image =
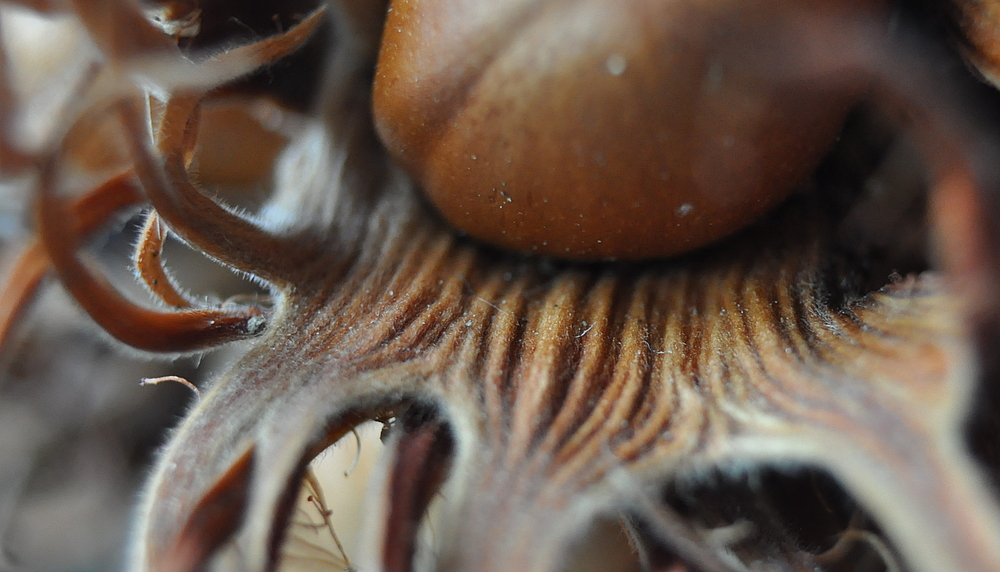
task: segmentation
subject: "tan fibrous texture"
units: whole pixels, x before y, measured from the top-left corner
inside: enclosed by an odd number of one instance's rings
[[[412,174],[444,219],[473,237],[513,250],[577,259],[635,259],[670,256],[698,248],[749,224],[789,195],[828,151],[850,108],[866,90],[865,83],[848,75],[799,77],[796,44],[786,36],[801,32],[804,17],[884,19],[880,1],[794,2],[712,0],[695,2],[516,1],[492,2],[429,0],[395,0],[388,14],[373,91],[375,124],[389,151]]]
[[[319,281],[331,262],[319,259],[310,297],[292,296],[259,345],[221,380],[177,433],[149,495],[142,563],[159,571],[200,498],[248,441],[270,463],[257,465],[257,495],[249,502],[247,524],[233,539],[240,552],[255,562],[272,558],[260,540],[275,532],[289,478],[304,459],[297,455],[343,417],[400,399],[437,404],[453,429],[457,447],[451,475],[457,507],[440,531],[439,565],[446,570],[555,570],[570,542],[598,512],[633,506],[642,516],[657,519],[656,484],[718,466],[745,467],[771,462],[796,462],[829,469],[878,520],[912,570],[991,570],[998,561],[995,506],[962,450],[957,431],[971,389],[970,362],[958,309],[937,276],[918,278],[837,310],[824,306],[821,286],[829,251],[821,233],[793,220],[822,221],[808,204],[769,221],[782,231],[774,238],[729,247],[710,262],[659,265],[639,271],[552,269],[477,253],[474,247],[460,246],[408,199],[386,197],[382,207],[395,225],[365,228],[356,263],[342,276]],[[351,556],[375,567],[400,538],[373,536],[369,554]]]

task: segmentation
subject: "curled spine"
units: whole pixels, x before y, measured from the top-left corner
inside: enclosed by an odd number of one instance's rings
[[[92,4],[79,2],[74,7],[107,59],[103,64],[95,64],[79,82],[85,104],[66,104],[62,134],[102,118],[115,109],[120,112],[128,146],[136,167],[102,182],[69,205],[56,194],[68,144],[66,137],[51,137],[60,143],[33,156],[20,152],[5,128],[0,139],[0,158],[6,171],[33,163],[39,171],[37,211],[38,238],[29,243],[15,265],[15,272],[5,286],[5,304],[0,310],[0,342],[5,337],[51,267],[56,271],[67,290],[99,325],[120,341],[142,350],[166,352],[194,352],[262,332],[266,321],[263,310],[255,306],[202,307],[180,292],[167,276],[158,256],[165,235],[157,213],[149,217],[159,230],[154,234],[148,228],[136,248],[137,274],[159,300],[180,310],[172,312],[153,311],[131,302],[77,256],[80,239],[108,222],[117,212],[140,201],[142,194],[165,207],[167,219],[185,239],[234,269],[274,278],[265,260],[245,256],[269,238],[263,231],[202,195],[189,180],[187,169],[197,131],[198,110],[205,92],[293,52],[307,39],[324,15],[321,8],[285,33],[229,51],[195,67],[198,72],[180,81],[185,87],[198,86],[190,95],[168,97],[157,135],[158,150],[150,147],[147,126],[137,108],[143,95],[133,82],[123,80],[143,62],[158,71],[159,89],[170,90],[192,65],[159,31],[149,25],[131,4],[117,0]],[[0,106],[10,118],[16,105],[8,89],[0,93]],[[95,15],[108,8],[115,22],[124,19],[135,25],[114,27]],[[234,228],[251,249],[233,249],[231,239]],[[0,80],[7,77],[6,57],[0,52]]]

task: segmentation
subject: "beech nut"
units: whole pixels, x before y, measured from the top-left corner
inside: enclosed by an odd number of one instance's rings
[[[635,259],[670,256],[697,248],[745,227],[787,197],[813,170],[834,141],[848,111],[866,89],[858,81],[835,82],[783,73],[771,65],[795,55],[784,34],[799,21],[789,15],[878,11],[872,0],[620,0],[505,0],[391,0],[374,83],[373,108],[377,131],[392,156],[411,174],[440,214],[459,230],[484,241],[509,249],[575,259]]]

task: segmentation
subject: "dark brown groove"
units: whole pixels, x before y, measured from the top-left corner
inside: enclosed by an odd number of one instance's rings
[[[679,301],[689,301],[687,307],[683,304],[677,304],[677,310],[681,316],[681,322],[678,328],[679,345],[682,351],[681,374],[689,376],[698,371],[698,357],[701,351],[702,340],[701,336],[700,319],[697,314],[698,310],[699,296],[695,294],[703,290],[704,285],[693,275],[686,275]]]
[[[619,441],[626,428],[621,426],[627,423],[646,396],[643,392],[644,384],[636,381],[648,377],[658,349],[649,342],[648,310],[652,302],[652,285],[653,277],[646,276],[624,285],[630,296],[622,296],[622,308],[627,302],[629,310],[623,314],[631,317],[630,323],[621,324],[619,342],[621,346],[617,355],[613,356],[614,362],[612,379],[621,379],[615,383],[617,395],[613,398],[615,403],[610,420],[613,425],[612,429],[615,433],[614,439]],[[615,448],[611,435],[607,443]],[[642,319],[635,316],[642,309]]]
[[[467,270],[474,264],[474,254],[470,252],[453,253],[450,247],[443,245],[442,259],[427,259],[420,271],[406,284],[391,287],[389,291],[397,292],[398,301],[393,302],[380,319],[391,326],[376,335],[384,340],[381,349],[373,354],[373,359],[394,356],[393,361],[407,361],[406,352],[420,353],[433,346],[433,340],[439,337],[451,321],[458,319],[459,311],[452,303],[446,286],[439,287],[433,284],[434,276]],[[451,254],[450,261],[445,254]],[[410,283],[416,287],[410,288]]]
[[[605,318],[606,326],[601,337],[606,340],[601,343],[606,348],[602,355],[605,363],[601,377],[596,379],[591,398],[593,404],[580,425],[560,446],[560,454],[556,460],[576,455],[579,450],[586,448],[613,417],[623,392],[628,373],[623,373],[622,367],[633,362],[630,360],[621,360],[625,339],[624,333],[631,323],[627,311],[632,305],[628,295],[622,295],[623,289],[617,281],[613,281],[609,284],[611,301],[607,306],[612,313]]]
[[[742,353],[745,357],[749,357],[750,363],[742,362],[743,369],[746,373],[746,383],[755,390],[757,398],[768,402],[771,406],[771,412],[782,411],[787,404],[781,402],[782,393],[789,390],[778,380],[771,376],[763,357],[767,353],[761,345],[760,330],[764,330],[776,334],[782,346],[790,347],[787,337],[781,334],[778,318],[773,312],[768,312],[775,318],[771,324],[773,328],[767,328],[767,324],[753,320],[754,308],[750,306],[749,311],[742,316],[743,338],[746,342],[746,347]],[[773,309],[774,305],[765,302],[769,311]],[[752,369],[746,368],[752,363]],[[776,398],[779,402],[775,403]]]
[[[485,358],[481,365],[480,373],[483,385],[485,410],[493,431],[486,436],[502,448],[507,446],[506,436],[511,433],[511,396],[514,390],[515,381],[513,377],[515,373],[514,364],[520,363],[523,358],[524,346],[522,342],[528,325],[528,320],[522,317],[527,313],[528,298],[523,294],[535,277],[529,274],[511,278],[514,282],[508,300],[512,300],[514,304],[506,304],[497,328],[491,328],[488,334],[488,345],[481,353]]]
[[[579,345],[561,335],[576,318],[576,308],[581,297],[589,287],[589,277],[572,271],[565,279],[555,281],[532,320],[534,331],[530,332],[526,342],[529,348],[524,367],[517,368],[522,379],[534,379],[519,385],[511,413],[514,430],[508,450],[508,459],[519,457],[528,458],[545,434],[553,418],[557,404],[553,402],[563,394],[567,381],[571,379],[578,364],[576,358]],[[521,428],[530,428],[526,433]]]
[[[608,365],[608,357],[612,364],[617,363],[613,356],[614,349],[621,337],[616,324],[607,317],[618,315],[613,309],[619,300],[620,285],[606,274],[599,277],[588,294],[584,308],[580,313],[590,327],[586,334],[577,334],[575,338],[580,346],[579,354],[581,363],[570,383],[565,399],[561,405],[562,410],[553,421],[547,441],[547,447],[540,447],[544,452],[553,449],[560,451],[560,455],[569,455],[573,449],[567,443],[581,439],[603,421],[599,414],[608,393],[617,392],[616,384],[606,382],[614,377],[614,367]],[[601,390],[602,384],[611,386]]]
[[[647,310],[647,324],[646,332],[647,340],[653,353],[648,359],[648,363],[640,382],[639,394],[645,397],[637,406],[632,417],[639,428],[647,424],[657,397],[654,387],[654,379],[661,379],[665,374],[662,370],[662,364],[666,361],[667,351],[664,334],[656,325],[666,323],[667,316],[663,309],[663,285],[654,283],[651,288],[649,296],[650,304]]]

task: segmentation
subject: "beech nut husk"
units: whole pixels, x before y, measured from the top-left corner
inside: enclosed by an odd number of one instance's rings
[[[4,120],[38,113],[18,100],[0,51],[0,166],[33,184],[36,227],[0,294],[0,345],[50,273],[100,330],[138,351],[172,357],[238,344],[212,380],[190,378],[176,361],[145,383],[180,382],[199,395],[162,448],[141,493],[124,567],[139,572],[354,570],[477,572],[618,569],[681,572],[994,572],[1000,569],[997,432],[1000,404],[995,357],[1000,331],[1000,210],[993,209],[1000,127],[981,118],[962,92],[970,78],[954,53],[940,54],[902,16],[889,34],[879,6],[868,2],[605,2],[437,2],[392,4],[374,104],[390,157],[376,138],[370,100],[386,5],[332,0],[312,13],[273,19],[281,31],[216,52],[182,48],[205,38],[212,24],[239,16],[208,0],[165,2],[156,22],[130,0],[78,1],[67,4],[90,39],[77,84],[55,83],[64,124],[35,148]],[[285,57],[321,70],[314,111],[289,115],[267,202],[251,213],[228,204],[209,180],[212,113],[253,108],[239,79],[255,73],[280,78]],[[98,231],[141,203],[149,206],[134,243],[133,266],[149,300],[120,291],[111,271],[88,255]],[[203,297],[164,246],[170,236],[266,289],[265,296]],[[371,422],[382,425],[364,446],[382,460],[335,468],[365,481],[363,508],[333,530],[351,493],[321,480],[317,467],[329,451]],[[755,220],[737,236],[689,256],[636,263],[582,264],[508,252],[460,236],[455,227],[502,246],[579,258],[660,256]],[[121,148],[113,173],[78,163],[108,122]],[[445,208],[477,201],[486,176],[504,177],[484,216],[462,224]],[[869,89],[872,93],[799,193],[795,187],[835,137],[847,109]],[[6,411],[33,409],[17,399],[25,383],[0,388]],[[324,33],[329,41],[316,61],[305,53]],[[608,538],[621,547],[624,569],[613,566]],[[763,196],[702,194],[725,186]],[[74,412],[80,392],[64,392],[65,412]],[[78,354],[46,343],[61,363]],[[234,164],[246,159],[221,142]],[[47,470],[23,473],[42,484]]]

